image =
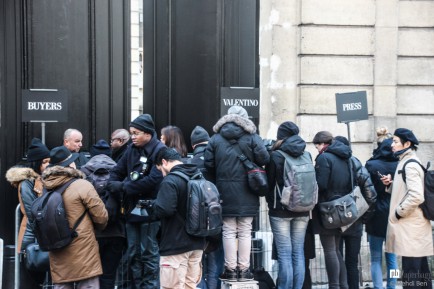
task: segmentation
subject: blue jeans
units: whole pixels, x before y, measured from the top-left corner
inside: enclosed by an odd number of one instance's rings
[[[368,234],[368,239],[370,248],[371,260],[371,272],[373,283],[374,289],[382,289],[383,287],[382,257],[383,253],[383,244],[386,238],[382,237],[379,237]],[[386,273],[387,277],[387,289],[394,289],[396,285],[396,278],[391,278],[389,273],[391,269],[398,269],[397,256],[394,254],[385,252],[386,267],[387,269]]]
[[[159,252],[158,243],[156,237],[160,226],[159,222],[145,223],[128,223],[127,221],[126,226],[127,241],[128,245],[127,252],[134,285],[132,288],[139,289],[160,289],[159,278]]]
[[[223,271],[224,263],[224,255],[223,246],[221,242],[217,249],[211,252],[204,254],[202,259],[203,273],[201,281],[197,286],[198,288],[207,289],[221,289],[221,283],[219,277]]]
[[[279,269],[277,281],[278,289],[300,289],[302,288],[305,275],[304,240],[309,218],[309,217],[284,218],[274,217],[270,217],[270,223],[273,234],[273,238],[276,246]]]

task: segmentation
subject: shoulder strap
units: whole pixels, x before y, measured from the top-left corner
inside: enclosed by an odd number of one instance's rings
[[[405,168],[408,163],[414,162],[420,165],[420,166],[424,172],[425,173],[426,173],[428,168],[429,168],[429,164],[427,168],[423,167],[423,166],[420,162],[415,159],[408,159],[404,164],[401,170],[398,170],[398,174],[402,174],[402,177],[405,184],[406,182],[406,175]]]
[[[234,148],[239,155],[238,154],[238,158],[248,170],[251,170],[255,168],[252,163],[249,159],[243,152],[238,142],[234,140],[227,140]]]
[[[175,172],[170,172],[170,174],[176,175],[182,178],[186,181],[188,182],[190,179],[190,177],[184,173],[180,171],[173,171]]]
[[[74,182],[78,179],[75,178],[72,178],[72,179],[65,183],[61,186],[51,191],[47,193],[51,193],[55,191],[63,195],[64,191]],[[71,231],[73,236],[76,236],[77,233],[75,231],[81,222],[84,218],[87,212],[87,209],[85,209],[85,211],[83,213],[77,220],[73,226],[72,230]],[[46,190],[44,187],[44,191]]]

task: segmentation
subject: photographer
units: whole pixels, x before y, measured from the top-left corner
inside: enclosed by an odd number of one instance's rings
[[[143,114],[134,119],[129,125],[132,142],[111,172],[110,176],[110,180],[106,187],[110,194],[121,201],[123,205],[122,211],[126,214],[126,226],[128,263],[127,267],[131,268],[134,285],[135,288],[159,288],[158,274],[159,270],[159,258],[158,245],[156,237],[159,229],[159,222],[152,222],[145,216],[140,215],[141,200],[151,199],[155,199],[157,194],[159,185],[163,178],[162,173],[155,167],[155,158],[161,148],[165,147],[158,139],[155,130],[153,119],[149,114]],[[134,213],[138,211],[139,215]]]

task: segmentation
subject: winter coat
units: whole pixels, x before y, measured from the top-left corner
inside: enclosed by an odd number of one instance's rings
[[[70,184],[63,194],[63,198],[68,221],[71,228],[82,214],[87,210],[85,216],[79,225],[76,230],[78,236],[66,247],[49,252],[51,274],[53,283],[63,283],[77,281],[95,277],[102,274],[102,270],[98,245],[94,231],[94,226],[99,227],[103,229],[106,225],[108,219],[107,212],[102,201],[99,197],[92,184],[84,179],[85,177],[81,171],[68,167],[55,166],[45,169],[42,175],[42,180],[47,190],[52,190],[64,184],[73,178],[78,179]]]
[[[157,197],[152,208],[152,214],[160,219],[161,223],[161,240],[159,246],[159,251],[161,256],[166,256],[175,255],[195,250],[203,250],[205,246],[205,238],[192,236],[187,233],[185,227],[185,221],[187,214],[187,206],[188,192],[186,180],[176,175],[169,173],[162,181]],[[180,171],[191,177],[198,172],[197,166],[190,164],[180,164],[173,167],[170,172]]]
[[[235,114],[229,114],[224,116],[217,122],[213,128],[215,133],[210,140],[205,151],[205,166],[208,171],[215,176],[216,181],[216,185],[221,195],[223,212],[223,217],[243,217],[254,216],[258,213],[259,205],[259,197],[252,193],[248,185],[246,169],[238,157],[241,154],[237,151],[243,152],[249,160],[260,166],[268,165],[269,159],[269,155],[260,136],[256,134],[256,127],[252,121]],[[230,141],[237,142],[233,146]]]
[[[120,147],[112,150],[112,158],[116,163],[120,160],[127,149],[129,144],[131,143],[131,140],[125,143]]]
[[[20,205],[20,210],[23,216],[21,220],[19,232],[18,236],[17,251],[18,252],[25,249],[27,245],[35,242],[35,236],[31,227],[28,221],[28,217],[31,213],[31,206],[34,200],[42,194],[42,183],[39,175],[31,168],[15,166],[9,169],[6,174],[7,181],[13,185],[18,187],[18,197]]]
[[[109,215],[109,220],[104,230],[96,230],[95,232],[97,239],[101,238],[112,237],[125,237],[125,220],[120,215],[120,211],[121,205],[119,200],[110,195],[108,191],[104,190],[100,190],[100,192],[97,191],[100,197],[104,203]],[[116,164],[114,160],[108,156],[104,154],[100,154],[92,157],[85,165],[81,167],[81,171],[86,175],[86,178],[89,178],[91,174],[95,171],[99,169],[103,169],[109,175],[111,171]],[[89,180],[91,183],[92,181],[90,178]]]
[[[204,155],[206,150],[207,144],[199,144],[197,145],[196,145],[193,152],[193,156],[188,163],[195,164],[202,173],[205,178],[210,181],[214,183],[215,183],[215,179],[213,178],[213,174],[210,174],[205,167],[204,163],[205,159]]]
[[[127,212],[131,211],[139,199],[155,199],[157,194],[159,185],[163,178],[163,174],[154,166],[155,158],[160,149],[164,147],[164,145],[157,138],[155,134],[148,143],[142,147],[138,147],[133,144],[129,145],[124,154],[110,173],[110,181],[123,181],[124,201],[127,207]],[[139,179],[134,181],[130,178],[131,172],[141,173]],[[146,164],[141,161],[145,158],[146,160]]]
[[[369,207],[368,211],[362,216],[342,234],[344,236],[361,237],[363,233],[363,223],[370,219],[374,213],[377,194],[368,171],[356,157],[352,156],[351,158],[355,180],[354,184],[360,187],[361,192]]]
[[[348,194],[352,189],[349,163],[348,161],[352,153],[350,147],[338,141],[333,141],[324,151],[316,157],[315,164],[315,169],[318,187],[318,203],[329,201]],[[326,234],[337,234],[341,231],[338,229],[326,229],[322,227],[318,207],[317,205],[313,212],[313,227],[315,233]]]
[[[368,221],[365,225],[366,231],[368,234],[379,237],[385,238],[387,229],[388,220],[391,194],[385,191],[385,187],[378,174],[379,171],[383,175],[393,175],[398,164],[398,158],[394,157],[391,146],[392,139],[388,139],[380,143],[377,149],[374,149],[373,156],[367,161],[365,166],[371,176],[377,195],[377,199],[373,216]]]
[[[400,171],[407,160],[411,159],[415,159],[420,162],[415,151],[410,149],[399,156],[400,160],[395,173],[391,187],[387,189],[392,192],[390,206],[385,251],[408,257],[417,257],[430,256],[434,254],[433,249],[432,227],[430,221],[425,218],[419,206],[424,200],[424,182],[424,173],[422,169],[418,164],[413,162],[406,165],[406,183],[404,182]],[[399,220],[396,215],[399,214]]]
[[[89,159],[87,156],[88,155],[84,152],[79,152],[79,154],[78,158],[74,161],[76,165],[76,168],[79,169],[87,163]]]
[[[284,185],[284,171],[285,157],[280,153],[276,151],[272,151],[270,157],[270,162],[267,166],[266,170],[268,179],[269,189],[266,199],[268,204],[269,212],[269,216],[284,218],[291,218],[295,217],[308,216],[310,212],[291,212],[283,207],[280,202],[281,198],[275,189],[276,184],[279,186],[281,193]],[[303,154],[306,147],[305,141],[299,135],[294,135],[284,140],[277,149],[282,151],[293,157],[297,158]]]

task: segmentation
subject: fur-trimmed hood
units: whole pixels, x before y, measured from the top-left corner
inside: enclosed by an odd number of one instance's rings
[[[221,128],[226,124],[231,122],[242,128],[244,131],[249,133],[250,134],[255,134],[257,129],[255,125],[252,121],[248,119],[235,114],[227,114],[220,118],[217,122],[213,127],[213,131],[216,133],[219,133]]]
[[[65,183],[73,178],[85,179],[85,174],[79,170],[70,167],[55,166],[46,168],[42,174],[42,180],[47,190],[53,189]]]
[[[32,168],[15,166],[13,167],[12,167],[6,172],[6,176],[5,176],[8,182],[12,184],[12,185],[17,184],[25,180],[34,180],[38,178],[39,176]]]

